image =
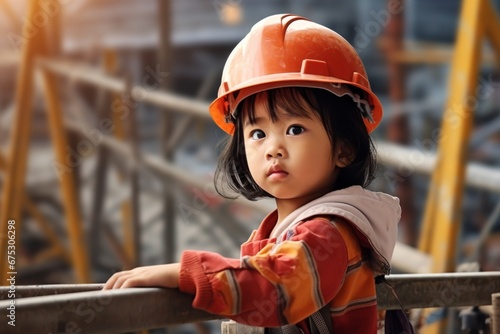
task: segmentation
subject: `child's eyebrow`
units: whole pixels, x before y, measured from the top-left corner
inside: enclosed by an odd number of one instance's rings
[[[282,113],[284,114],[280,115],[280,118],[289,119],[313,119],[312,114],[308,113],[298,114],[294,113],[290,113],[286,112],[288,113]]]
[[[257,124],[261,122],[266,120],[266,118],[264,117],[257,117],[250,119],[250,117],[247,117],[244,122],[244,127],[251,126],[249,125]]]
[[[313,118],[311,114],[307,113],[301,114],[297,114],[286,112],[284,112],[279,115],[275,121],[279,121],[279,118],[288,119],[292,119],[296,118],[301,119],[311,119]],[[268,117],[264,117],[260,116],[262,117],[247,117],[244,122],[243,125],[245,127],[256,124],[258,124],[269,119]]]

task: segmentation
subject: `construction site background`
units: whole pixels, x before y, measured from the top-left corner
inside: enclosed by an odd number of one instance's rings
[[[456,44],[463,1],[454,0],[335,0],[213,0],[132,1],[41,0],[30,17],[29,10],[35,1],[0,0],[0,213],[3,220],[11,206],[10,198],[19,198],[21,209],[16,213],[17,243],[17,284],[102,283],[113,273],[124,268],[176,261],[183,249],[206,249],[237,258],[240,246],[273,205],[269,199],[258,203],[228,202],[214,193],[212,179],[218,153],[226,136],[209,118],[206,107],[216,97],[223,65],[230,51],[256,21],[271,14],[289,12],[302,15],[327,26],[344,36],[357,50],[365,64],[372,88],[384,104],[384,119],[373,135],[379,151],[379,171],[370,188],[400,197],[403,211],[398,246],[395,253],[394,273],[414,273],[448,271],[500,271],[500,82],[498,42],[500,30],[479,43],[481,50],[474,92],[460,101],[470,112],[450,122],[467,122],[470,129],[462,135],[443,129],[444,111],[449,108],[453,74],[452,60],[457,56]],[[443,135],[461,139],[465,158],[447,163],[464,166],[457,192],[449,194],[450,206],[458,205],[455,230],[425,228],[426,214],[430,216],[432,181],[444,179],[443,172],[433,178],[437,160],[454,159],[444,153],[453,146],[440,146]],[[444,241],[456,242],[456,248],[445,254],[443,269],[436,269],[436,247],[427,246],[436,235]],[[46,35],[39,53],[25,49],[43,30]],[[20,83],[28,57],[33,64],[31,84]],[[500,13],[500,0],[486,1],[495,13]],[[15,120],[20,111],[28,117],[24,123]],[[12,170],[21,170],[15,181],[10,180]],[[55,81],[44,78],[44,71],[53,73]],[[30,100],[25,109],[18,110],[24,99]],[[60,123],[54,110],[54,105],[60,107]],[[57,139],[64,137],[64,147]]]

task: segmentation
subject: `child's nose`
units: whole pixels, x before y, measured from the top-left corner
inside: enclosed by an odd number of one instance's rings
[[[273,158],[281,158],[285,157],[285,153],[286,153],[285,149],[281,143],[277,140],[270,140],[268,143],[268,147],[266,151],[266,156],[268,159]]]
[[[267,156],[269,158],[275,158],[275,157],[279,158],[283,157],[283,153],[281,152],[277,152],[273,153],[268,153]]]

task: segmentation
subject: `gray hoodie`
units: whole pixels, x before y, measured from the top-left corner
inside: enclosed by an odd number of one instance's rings
[[[358,186],[354,186],[331,192],[304,205],[291,213],[272,231],[271,236],[281,240],[284,234],[290,228],[302,221],[313,216],[322,215],[333,215],[345,218],[362,234],[366,237],[372,248],[371,265],[375,276],[390,274],[390,263],[397,239],[397,227],[401,214],[401,209],[399,205],[399,199],[384,193],[370,191]]]

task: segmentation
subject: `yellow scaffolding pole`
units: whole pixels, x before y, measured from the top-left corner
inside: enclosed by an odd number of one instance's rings
[[[439,143],[439,149],[436,167],[433,174],[428,196],[419,246],[420,250],[431,254],[433,263],[432,268],[433,272],[449,272],[455,270],[456,247],[461,224],[462,199],[464,188],[465,170],[468,152],[468,142],[473,122],[473,113],[481,97],[477,87],[483,39],[489,37],[499,55],[500,51],[499,23],[494,9],[489,0],[463,0],[449,80],[449,94],[442,121]],[[446,328],[446,319],[435,315],[442,314],[431,310],[425,310],[426,321],[422,333],[444,333]]]
[[[130,199],[125,199],[121,205],[121,214],[123,223],[122,238],[124,242],[120,242],[109,228],[104,221],[93,221],[91,224],[95,224],[100,223],[100,226],[93,226],[94,231],[90,231],[94,234],[103,229],[107,237],[108,242],[112,244],[123,264],[122,269],[131,269],[135,266],[137,253],[136,249],[135,236],[132,215],[133,217],[133,209]],[[106,74],[113,76],[119,74],[119,60],[116,50],[105,49],[103,55],[103,67]],[[112,112],[111,115],[105,113],[99,117],[111,117],[113,133],[116,139],[120,141],[125,141],[127,132],[125,128],[123,116],[118,113]],[[110,94],[111,100],[107,96],[103,98],[105,104],[101,107],[116,110],[120,110],[123,108],[128,108],[123,100],[127,94],[122,94],[123,96],[115,92],[109,92],[103,89],[103,94]],[[107,169],[107,164],[104,156],[99,156],[98,159],[104,159],[98,163],[98,168]],[[125,181],[127,175],[119,170],[118,177],[121,182]],[[97,171],[97,173],[102,173],[102,171]],[[97,249],[92,249],[93,253]],[[94,217],[98,220],[100,217]],[[129,126],[136,126],[132,124]]]
[[[8,261],[7,250],[12,250],[12,245],[8,243],[8,227],[15,221],[16,243],[15,247],[19,245],[22,222],[22,209],[24,198],[24,186],[32,119],[32,103],[34,84],[35,58],[41,55],[51,55],[54,51],[55,46],[49,47],[46,26],[37,27],[24,37],[25,31],[34,27],[25,26],[22,32],[24,40],[16,90],[14,118],[8,155],[5,168],[5,181],[2,196],[0,219],[0,279],[4,283],[9,272],[17,272],[17,267]],[[75,270],[76,281],[80,283],[89,282],[89,268],[83,232],[81,226],[81,218],[76,189],[73,168],[68,167],[66,150],[68,143],[64,127],[54,74],[42,71],[43,79],[47,102],[51,135],[56,152],[56,161],[54,166],[58,169],[64,208],[71,248],[71,257]],[[32,19],[42,10],[39,0],[30,0],[28,8],[26,26],[35,21]],[[60,249],[56,248],[51,254],[60,253]],[[15,251],[18,256],[20,252],[18,247]]]
[[[7,255],[8,239],[7,234],[9,221],[14,221],[16,229],[15,239],[16,241],[15,246],[20,245],[20,232],[22,200],[24,185],[31,126],[32,110],[34,57],[40,50],[41,46],[39,32],[38,33],[25,39],[23,47],[18,75],[18,80],[16,89],[14,117],[6,166],[3,190],[1,199],[0,226],[0,280],[2,284],[6,284],[7,272],[16,272],[18,267],[9,265]],[[31,18],[41,9],[37,0],[30,0],[28,10],[28,20],[25,22],[31,22]],[[19,250],[15,249],[16,253],[19,254]]]
[[[123,223],[123,243],[124,251],[128,258],[128,259],[124,264],[124,269],[129,269],[137,264],[137,245],[135,241],[133,218],[133,207],[130,199],[126,199],[122,204],[120,209]],[[121,71],[116,51],[106,50],[104,56],[104,61],[105,69],[108,74],[117,74]],[[115,138],[121,141],[126,141],[127,133],[124,123],[123,116],[118,113],[113,112],[111,116],[114,128],[114,134]],[[112,98],[115,109],[127,108],[125,99],[126,99],[127,94],[122,94],[122,96],[116,93],[112,93]],[[120,172],[118,177],[121,182],[125,181],[126,175]],[[134,126],[132,123],[130,126]]]
[[[74,174],[76,170],[67,162],[68,154],[66,150],[68,146],[68,141],[63,121],[63,117],[60,104],[60,100],[57,91],[56,78],[54,74],[44,70],[42,70],[45,94],[47,104],[51,137],[55,148],[56,158],[56,163],[59,169],[58,176],[61,183],[63,202],[69,237],[71,242],[72,260],[74,267],[76,278],[78,283],[90,282],[90,274],[88,256],[86,249],[85,236],[81,222],[81,215],[76,187]]]

